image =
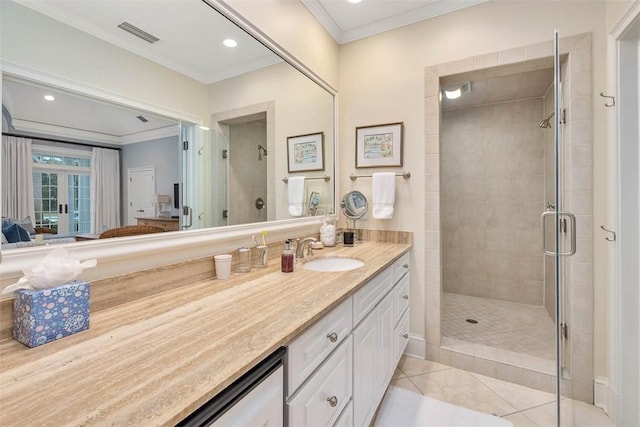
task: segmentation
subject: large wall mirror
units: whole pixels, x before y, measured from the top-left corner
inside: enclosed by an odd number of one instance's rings
[[[38,245],[97,239],[105,231],[127,225],[144,225],[170,230],[201,229],[271,221],[335,212],[334,129],[334,90],[304,74],[202,0],[163,1],[6,0],[0,1],[3,123],[2,178],[2,217],[18,223],[29,215],[34,234],[28,242],[3,242],[2,250]],[[301,210],[291,216],[288,180],[298,175],[306,178]],[[307,202],[313,193],[320,204],[308,210]]]

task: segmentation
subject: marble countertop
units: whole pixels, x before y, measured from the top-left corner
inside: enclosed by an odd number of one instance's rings
[[[271,260],[267,269],[256,269],[244,274],[233,273],[229,280],[211,280],[184,286],[91,314],[90,330],[32,349],[10,339],[0,340],[0,426],[39,425],[163,425],[173,425],[195,410],[276,349],[285,344],[408,250],[411,244],[364,242],[352,248],[327,248],[317,251],[315,257],[329,255],[347,255],[364,261],[366,265],[355,270],[331,273],[307,271],[297,264],[295,273],[280,273],[279,259]]]

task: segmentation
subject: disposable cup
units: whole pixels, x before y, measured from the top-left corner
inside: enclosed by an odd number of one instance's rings
[[[220,255],[215,255],[214,258],[216,277],[218,279],[224,280],[229,278],[231,270],[232,259],[232,255],[228,254],[222,254]]]

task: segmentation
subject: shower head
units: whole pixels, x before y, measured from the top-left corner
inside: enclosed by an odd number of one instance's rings
[[[551,128],[551,123],[550,121],[553,116],[554,116],[555,112],[552,112],[549,116],[541,121],[538,125],[541,128]]]
[[[266,157],[267,155],[267,149],[261,145],[258,145],[258,160],[263,160],[263,156]]]

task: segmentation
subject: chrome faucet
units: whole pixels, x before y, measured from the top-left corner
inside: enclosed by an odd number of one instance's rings
[[[304,258],[304,247],[306,243],[308,247],[307,255],[313,255],[312,249],[310,245],[310,242],[314,242],[318,241],[313,237],[309,237],[302,240],[297,239],[296,254],[296,259],[300,259]]]

